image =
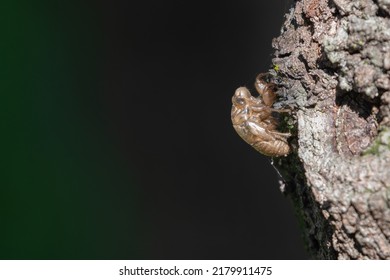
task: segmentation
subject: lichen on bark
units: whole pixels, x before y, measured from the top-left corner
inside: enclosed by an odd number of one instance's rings
[[[302,225],[307,246],[313,257],[320,259],[390,259],[390,160],[389,137],[390,115],[390,1],[382,0],[298,0],[287,15],[279,37],[272,42],[275,50],[273,61],[274,83],[278,85],[280,100],[276,106],[290,107],[292,111],[290,122],[294,124],[296,132],[290,142],[294,152],[286,157],[274,159],[274,164],[284,178],[283,191],[292,198]]]

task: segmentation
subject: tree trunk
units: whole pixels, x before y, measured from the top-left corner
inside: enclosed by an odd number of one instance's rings
[[[282,189],[293,201],[302,225],[307,246],[313,257],[319,259],[390,259],[390,74],[390,0],[298,0],[290,11],[283,26],[281,35],[272,43],[275,50],[273,76],[272,80],[278,87],[279,103],[275,106],[291,108],[292,113],[281,124],[289,127],[293,135],[289,140],[293,153],[286,157],[274,158],[274,164],[284,179]]]

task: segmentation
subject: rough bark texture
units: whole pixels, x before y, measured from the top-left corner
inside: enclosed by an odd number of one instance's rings
[[[295,2],[286,19],[280,36],[272,42],[275,50],[273,80],[279,87],[280,102],[275,106],[292,107],[292,115],[283,122],[292,132],[291,142],[294,152],[288,156],[274,159],[274,164],[280,171],[284,179],[282,190],[293,199],[302,225],[307,246],[315,259],[390,259],[390,62],[390,0],[302,0]]]

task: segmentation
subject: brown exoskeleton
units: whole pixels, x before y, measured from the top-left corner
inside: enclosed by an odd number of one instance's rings
[[[241,137],[244,140],[259,152],[265,155],[275,157],[284,156],[290,153],[290,147],[287,141],[287,137],[292,136],[288,133],[282,133],[277,131],[277,120],[272,116],[272,112],[288,112],[288,110],[279,110],[271,107],[276,100],[276,96],[274,92],[274,84],[263,82],[262,78],[265,74],[261,74],[256,77],[255,87],[260,96],[256,98],[252,96],[248,89],[244,87],[239,87],[232,98],[233,107],[232,105],[231,117],[234,129]]]

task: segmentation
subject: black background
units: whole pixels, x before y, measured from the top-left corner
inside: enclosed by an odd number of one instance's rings
[[[301,259],[307,257],[290,201],[281,194],[278,187],[278,177],[268,158],[255,152],[237,136],[230,122],[231,97],[237,87],[244,86],[252,87],[256,74],[266,71],[271,67],[271,39],[279,35],[284,13],[288,11],[287,0],[259,1],[122,1],[116,0],[102,6],[104,20],[105,54],[104,90],[112,93],[108,101],[112,122],[110,128],[129,163],[136,172],[140,191],[143,199],[140,204],[144,212],[142,223],[145,241],[143,248],[146,258],[153,259]]]

